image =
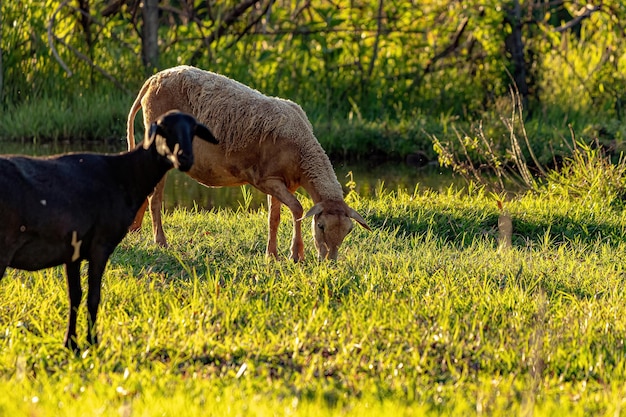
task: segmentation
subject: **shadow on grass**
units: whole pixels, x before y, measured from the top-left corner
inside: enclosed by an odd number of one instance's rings
[[[467,248],[477,240],[491,239],[495,248],[498,244],[498,226],[499,212],[483,212],[473,209],[455,209],[455,213],[425,208],[418,214],[378,215],[373,213],[368,216],[368,222],[373,229],[397,230],[400,235],[417,237],[429,234],[442,241],[460,248]],[[611,245],[617,245],[626,241],[626,229],[619,224],[561,215],[552,215],[548,218],[523,218],[512,213],[512,243],[514,247],[527,247],[545,243],[547,238],[554,244],[576,241],[582,244],[592,244],[602,240]]]

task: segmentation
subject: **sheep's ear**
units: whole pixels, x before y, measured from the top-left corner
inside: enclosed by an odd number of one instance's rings
[[[371,229],[367,224],[364,218],[357,212],[354,209],[350,208],[349,215],[351,218],[358,222],[361,226],[370,231],[371,231]]]
[[[319,204],[315,204],[310,210],[309,208],[308,212],[300,219],[297,220],[302,220],[309,217],[314,216],[318,214],[322,213],[323,209],[322,205],[318,203]]]
[[[210,130],[204,125],[200,123],[199,122],[196,126],[195,131],[195,135],[204,140],[215,144],[219,143]]]

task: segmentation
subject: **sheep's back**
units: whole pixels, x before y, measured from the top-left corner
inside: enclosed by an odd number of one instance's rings
[[[0,212],[14,211],[19,217],[39,228],[54,219],[60,227],[62,224],[61,217],[69,223],[79,223],[92,216],[91,213],[98,212],[101,206],[111,200],[103,190],[108,190],[112,193],[117,191],[112,182],[105,161],[89,154],[71,154],[66,156],[47,158],[34,158],[18,156],[0,158],[0,168],[4,174],[0,177],[0,198],[2,205]],[[88,163],[82,162],[89,159]]]
[[[167,91],[168,95],[178,94],[181,101],[179,106],[190,111],[199,121],[207,125],[220,142],[220,146],[226,154],[242,151],[249,147],[269,142],[276,146],[278,152],[282,149],[294,148],[299,150],[300,169],[323,197],[342,199],[342,191],[328,157],[314,135],[312,126],[303,109],[295,102],[277,97],[271,97],[239,82],[222,75],[189,66],[180,66],[159,72],[155,77],[158,92]],[[292,143],[296,146],[286,146]]]
[[[182,66],[159,72],[159,88],[178,90],[184,95],[193,115],[200,121],[209,126],[227,153],[239,151],[267,140],[275,142],[283,141],[298,142],[304,140],[315,140],[310,122],[299,105],[289,100],[267,96],[252,88],[222,75],[188,66]]]

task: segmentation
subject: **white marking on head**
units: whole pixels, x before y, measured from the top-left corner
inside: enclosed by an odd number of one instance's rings
[[[173,151],[166,146],[165,147],[167,151],[167,157],[172,163],[174,167],[178,169],[180,165],[179,161],[178,160],[178,155],[182,154],[182,150],[180,150],[180,146],[179,143],[176,143]]]
[[[77,232],[73,231],[71,244],[74,248],[74,252],[71,260],[74,261],[78,260],[80,257],[80,247],[82,243],[82,240],[77,240]]]
[[[47,201],[44,199],[43,199],[39,201],[41,202],[40,203],[44,206],[48,205],[47,204]]]

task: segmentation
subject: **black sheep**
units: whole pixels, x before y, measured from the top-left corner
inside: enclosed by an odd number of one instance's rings
[[[193,116],[177,111],[169,111],[153,123],[143,143],[132,150],[115,155],[91,153],[76,153],[40,158],[21,156],[0,156],[0,279],[8,267],[32,271],[65,264],[70,306],[65,346],[76,351],[78,347],[76,339],[76,318],[82,295],[80,280],[80,261],[88,260],[88,343],[97,343],[95,326],[100,297],[102,277],[109,257],[126,234],[139,208],[168,170],[174,167],[187,172],[193,164],[192,141],[195,135],[211,143],[218,143],[207,127],[197,122]]]

